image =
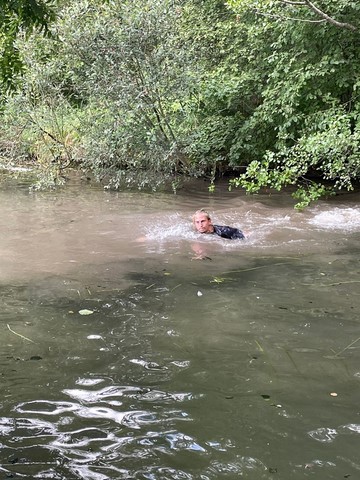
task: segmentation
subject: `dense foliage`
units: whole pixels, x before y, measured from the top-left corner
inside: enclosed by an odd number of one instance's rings
[[[323,9],[318,13],[309,7],[310,2],[256,1],[233,1],[232,5],[247,25],[248,44],[257,50],[247,70],[249,76],[261,73],[261,102],[244,124],[240,139],[238,151],[239,157],[246,156],[251,159],[245,174],[232,182],[253,191],[265,185],[279,189],[285,184],[294,184],[298,186],[296,194],[301,206],[305,206],[309,199],[316,198],[328,190],[329,181],[338,188],[352,188],[353,181],[360,177],[360,152],[359,93],[360,81],[359,44],[360,40],[359,23],[360,3],[345,0],[337,1],[325,0],[316,4]],[[249,140],[248,148],[244,150],[244,133]],[[259,131],[265,141],[258,142]]]
[[[0,17],[3,49],[8,40],[19,54],[15,62],[3,56],[2,78],[11,83],[23,68],[22,83],[16,94],[7,97],[0,126],[0,154],[18,161],[32,161],[46,173],[42,178],[49,184],[58,181],[64,169],[71,165],[89,170],[112,186],[119,188],[124,184],[155,188],[167,180],[176,188],[182,176],[207,176],[211,187],[218,175],[231,175],[230,184],[254,192],[263,187],[280,189],[287,185],[294,185],[299,208],[333,189],[352,189],[360,175],[360,123],[359,119],[360,59],[360,3],[352,0],[289,1],[285,0],[128,0],[119,1],[69,0],[56,2],[56,20],[50,24],[51,38],[36,32],[29,36],[20,34],[27,23],[18,20],[12,34],[7,27],[8,16]],[[43,20],[42,25],[49,25],[50,16],[32,17]],[[22,3],[1,1],[8,6]]]
[[[55,18],[51,3],[45,0],[0,0],[0,93],[15,88],[18,75],[23,72],[23,64],[19,50],[16,44],[17,36],[23,34],[30,34],[34,29],[46,34],[50,33],[48,27],[51,21]]]

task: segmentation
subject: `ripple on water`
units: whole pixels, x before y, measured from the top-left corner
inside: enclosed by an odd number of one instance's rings
[[[155,467],[145,470],[140,469],[138,474],[131,478],[138,479],[155,480],[159,479],[180,480],[193,480],[194,478],[192,475],[187,473],[183,470],[165,467]],[[202,480],[207,480],[207,477],[201,476]]]
[[[46,422],[35,419],[15,419],[3,418],[1,422],[9,443],[16,442],[16,453],[23,458],[19,462],[17,458],[12,462],[10,456],[14,450],[2,444],[3,454],[9,458],[10,465],[4,465],[4,470],[10,477],[15,472],[28,478],[49,478],[66,480],[85,479],[91,480],[127,478],[151,478],[152,472],[161,472],[159,455],[167,459],[172,451],[181,451],[206,454],[207,447],[199,444],[194,437],[177,430],[165,430],[160,432],[145,429],[133,430],[112,428],[109,422],[103,422],[101,427],[91,426],[75,429],[67,428],[71,422]],[[153,418],[141,418],[143,412],[131,412],[134,417],[132,421],[138,426],[145,421],[147,427]],[[182,477],[182,471],[162,468],[171,472],[169,479]],[[122,427],[130,427],[125,423]],[[37,444],[33,446],[35,437]],[[30,440],[31,448],[27,447]],[[103,409],[102,413],[109,413]],[[169,423],[173,424],[173,417]],[[26,473],[32,472],[29,477]],[[30,412],[35,411],[31,408]]]
[[[96,385],[105,381],[103,378],[78,378],[76,381],[77,386],[78,385],[87,386],[92,386]]]
[[[85,401],[89,403],[99,402],[111,398],[117,398],[125,396],[129,396],[138,394],[143,391],[137,387],[127,386],[108,386],[110,387],[105,387],[99,390],[81,389],[64,389],[63,392],[70,397],[81,402]],[[92,386],[96,384],[94,383],[88,384],[84,378],[80,385],[86,385]]]
[[[11,418],[7,418],[3,417],[1,418],[0,419],[0,435],[3,437],[8,435],[12,433],[14,429],[15,425],[15,420]]]
[[[360,434],[360,424],[349,424],[342,427],[341,428],[342,430],[347,431],[351,433],[355,433]]]
[[[56,432],[56,428],[53,423],[35,418],[19,418],[14,422],[13,429],[16,434],[19,438],[25,437],[29,437],[30,432],[30,436],[39,438],[40,436],[46,437],[54,435]]]
[[[77,410],[77,406],[70,402],[63,402],[40,400],[34,401],[21,403],[15,407],[15,411],[20,413],[50,415],[58,416],[69,412]]]
[[[213,461],[208,471],[217,475],[226,475],[230,474],[242,476],[247,471],[258,471],[260,474],[267,471],[267,468],[265,464],[259,460],[255,458],[243,456],[238,456],[236,461],[225,463],[217,461]]]
[[[170,401],[183,402],[192,400],[200,397],[188,392],[167,392],[153,389],[128,386],[110,386],[99,390],[81,389],[64,389],[63,393],[82,404],[86,403],[90,403],[106,402],[108,404],[115,400],[118,406],[122,405],[122,401],[117,401],[118,397],[124,399],[124,401],[133,400],[151,402],[165,402]]]
[[[322,427],[312,431],[308,432],[309,436],[315,440],[324,443],[330,443],[334,441],[337,437],[339,435],[360,434],[360,424],[345,424],[347,425],[342,425],[336,428]]]
[[[316,440],[323,443],[330,443],[334,441],[338,434],[337,430],[333,428],[322,427],[315,430],[308,432],[309,436],[315,440]]]
[[[62,433],[64,434],[59,433],[57,439],[52,442],[52,445],[60,448],[77,447],[75,448],[84,447],[88,447],[92,443],[96,443],[100,442],[103,444],[107,442],[113,443],[115,436],[111,433],[103,429],[92,427],[71,431]]]
[[[75,388],[65,389],[61,392],[69,397],[74,401],[54,401],[38,400],[20,403],[13,410],[22,417],[15,419],[3,417],[0,422],[0,430],[2,437],[10,443],[15,441],[19,452],[35,441],[37,451],[47,450],[43,457],[48,459],[41,462],[29,453],[26,466],[10,465],[8,474],[31,471],[31,478],[76,479],[100,480],[105,479],[123,479],[165,478],[172,479],[193,477],[180,470],[162,467],[173,452],[185,452],[189,455],[208,455],[213,449],[208,443],[201,444],[195,437],[175,427],[181,422],[193,421],[187,412],[173,406],[195,400],[195,396],[188,392],[169,392],[141,387],[113,385],[103,386],[104,378],[77,378]],[[166,477],[159,477],[161,472],[168,472]],[[147,406],[141,409],[142,404]],[[53,418],[52,422],[46,419]]]

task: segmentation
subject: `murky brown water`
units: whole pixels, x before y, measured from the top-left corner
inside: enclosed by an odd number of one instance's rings
[[[200,181],[176,194],[116,193],[74,183],[61,192],[31,193],[26,188],[1,186],[0,193],[0,327],[1,331],[0,472],[4,478],[75,479],[249,479],[334,479],[359,477],[360,393],[359,284],[360,195],[336,197],[302,213],[293,210],[291,198],[285,195],[247,197],[221,187],[211,196]],[[245,242],[202,236],[192,231],[190,221],[193,210],[206,206],[217,223],[238,226],[249,234]],[[202,261],[192,259],[200,249],[210,259]]]

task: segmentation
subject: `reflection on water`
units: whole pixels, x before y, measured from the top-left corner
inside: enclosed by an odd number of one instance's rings
[[[176,196],[102,192],[92,188],[31,195],[20,189],[2,191],[0,248],[1,334],[0,470],[4,478],[73,479],[239,479],[358,478],[359,472],[358,446],[360,430],[358,399],[360,377],[359,360],[359,290],[358,243],[360,228],[358,196],[320,204],[304,213],[294,212],[289,197],[248,197],[220,190],[213,198],[200,189],[183,192]],[[207,206],[217,223],[236,225],[249,233],[246,242],[233,242],[193,233],[190,223],[193,210]],[[209,260],[192,260],[194,243],[200,245]]]

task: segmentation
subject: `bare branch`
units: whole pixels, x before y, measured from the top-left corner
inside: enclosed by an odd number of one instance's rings
[[[307,4],[303,1],[295,1],[285,0],[281,0],[281,2],[286,4],[293,5],[299,5],[303,6]]]
[[[338,21],[331,17],[327,14],[321,10],[314,4],[309,0],[298,0],[300,1],[292,0],[280,0],[280,2],[287,5],[296,6],[306,6],[309,8],[319,16],[325,21],[334,25],[341,28],[346,28],[356,32],[357,28],[353,25],[348,23]],[[295,18],[292,20],[300,20]]]
[[[260,15],[266,17],[274,18],[282,20],[286,20],[303,22],[308,23],[323,23],[327,21],[325,19],[315,20],[304,19],[292,17],[284,16],[273,14],[268,14],[261,11],[257,9],[254,10],[257,15]]]
[[[328,22],[336,26],[341,28],[345,28],[349,29],[356,32],[357,28],[353,25],[348,23],[339,22],[334,19],[321,10],[317,7],[309,0],[304,0],[304,3],[317,14],[323,18]]]

